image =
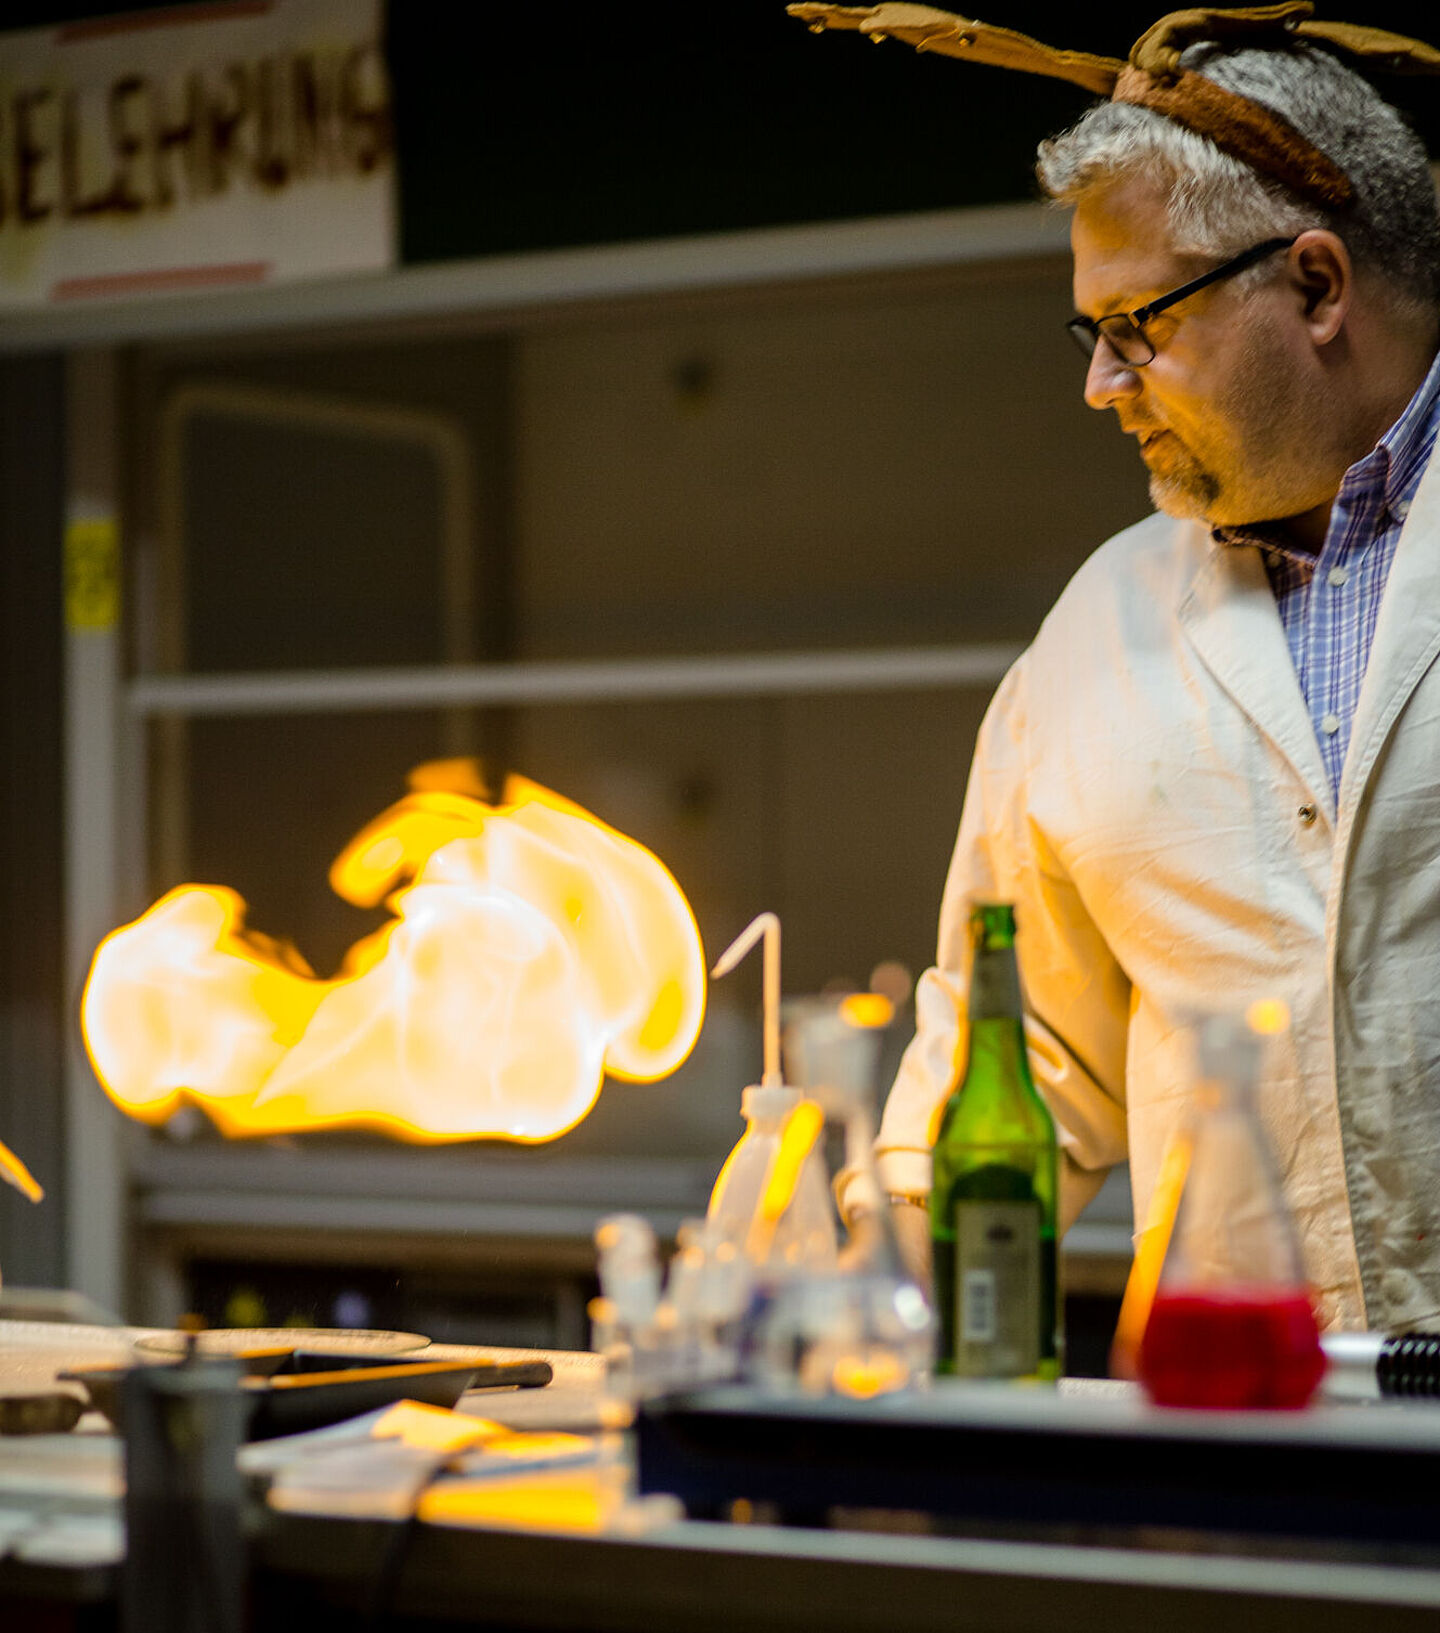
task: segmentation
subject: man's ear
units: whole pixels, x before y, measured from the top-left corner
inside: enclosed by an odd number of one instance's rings
[[[1349,251],[1341,238],[1331,230],[1315,228],[1301,233],[1287,255],[1291,284],[1301,301],[1301,315],[1315,345],[1329,344],[1343,329],[1354,291],[1354,273]]]

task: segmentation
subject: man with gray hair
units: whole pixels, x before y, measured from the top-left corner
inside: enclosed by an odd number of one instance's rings
[[[928,49],[1075,79],[1110,96],[1039,151],[1046,193],[1073,209],[1075,338],[1088,360],[1084,397],[1136,438],[1158,512],[1102,546],[1082,567],[996,694],[981,730],[941,916],[939,955],[917,990],[917,1030],[887,1104],[876,1152],[903,1243],[924,1255],[930,1142],[963,1043],[968,902],[981,897],[1015,902],[1032,1066],[1060,1131],[1063,1221],[1073,1220],[1113,1165],[1129,1157],[1138,1222],[1146,1221],[1163,1156],[1195,1081],[1189,1030],[1195,1016],[1276,997],[1289,1006],[1290,1028],[1267,1047],[1257,1099],[1324,1326],[1407,1328],[1440,1319],[1440,460],[1440,220],[1424,148],[1357,67],[1440,68],[1440,52],[1369,30],[1310,22],[1307,3],[1177,15],[1151,29],[1125,64],[1065,52],[922,7],[792,8],[808,20],[898,36]]]

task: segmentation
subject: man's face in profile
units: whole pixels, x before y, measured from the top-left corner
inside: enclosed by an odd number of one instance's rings
[[[1102,337],[1086,374],[1085,398],[1092,407],[1114,409],[1123,430],[1136,437],[1150,476],[1152,501],[1172,516],[1202,519],[1212,525],[1241,525],[1293,516],[1316,502],[1308,453],[1304,328],[1293,321],[1284,255],[1277,255],[1256,286],[1221,281],[1163,311],[1144,326],[1156,356],[1143,366],[1126,365]],[[1175,250],[1163,190],[1142,176],[1089,195],[1077,207],[1072,228],[1075,308],[1091,319],[1134,310],[1210,270],[1225,258]]]

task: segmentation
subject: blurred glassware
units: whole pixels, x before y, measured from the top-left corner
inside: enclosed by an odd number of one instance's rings
[[[1191,1118],[1191,1150],[1175,1221],[1139,1351],[1138,1376],[1156,1404],[1218,1408],[1301,1407],[1312,1397],[1325,1368],[1313,1306],[1304,1279],[1298,1246],[1254,1104],[1262,1037],[1244,1016],[1218,1015],[1202,1019],[1196,1026],[1197,1081]]]
[[[781,926],[775,913],[758,914],[719,958],[711,975],[717,979],[732,971],[751,949],[763,942],[764,1067],[761,1082],[744,1088],[740,1104],[747,1128],[722,1167],[713,1188],[707,1217],[718,1233],[742,1251],[762,1278],[834,1270],[837,1251],[836,1221],[820,1139],[825,1117],[819,1106],[786,1080],[782,1065],[780,956]]]
[[[784,1032],[786,1071],[844,1132],[844,1158],[863,1221],[843,1259],[844,1267],[832,1276],[798,1276],[776,1287],[752,1351],[751,1375],[766,1387],[866,1397],[926,1381],[934,1360],[934,1319],[927,1297],[903,1265],[874,1164],[875,1105],[884,1032],[894,1018],[893,1006],[879,993],[799,1000],[787,1005]]]

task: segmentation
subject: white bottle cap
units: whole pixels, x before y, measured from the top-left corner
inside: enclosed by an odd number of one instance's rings
[[[749,1085],[743,1090],[741,1105],[742,1116],[748,1121],[765,1121],[782,1119],[790,1113],[803,1097],[801,1089],[780,1084]]]

